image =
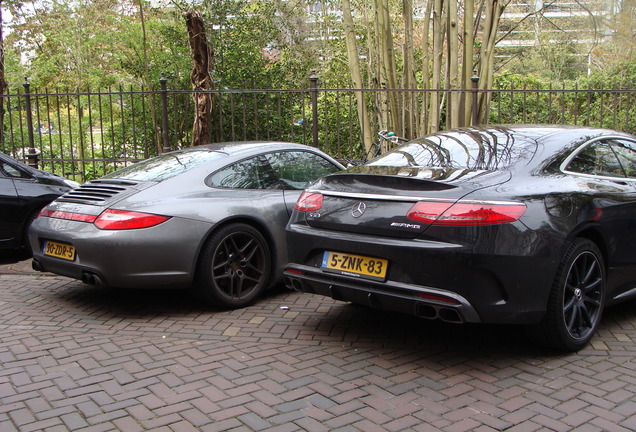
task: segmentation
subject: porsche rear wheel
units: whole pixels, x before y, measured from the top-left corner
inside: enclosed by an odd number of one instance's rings
[[[264,238],[258,230],[247,224],[237,223],[224,226],[212,235],[203,248],[197,278],[197,286],[198,290],[205,300],[223,308],[234,309],[244,307],[252,303],[266,287],[270,278],[271,266],[271,260],[268,246]]]

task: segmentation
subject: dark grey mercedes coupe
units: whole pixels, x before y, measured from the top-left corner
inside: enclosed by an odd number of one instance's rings
[[[361,166],[325,177],[314,184],[300,197],[289,223],[287,236],[290,263],[285,272],[286,284],[294,289],[378,308],[460,323],[511,323],[524,325],[535,340],[562,350],[577,350],[586,345],[598,328],[604,306],[636,296],[636,137],[616,131],[581,127],[545,126],[493,126],[445,131],[411,141]]]
[[[58,198],[44,209],[33,223],[30,232],[34,269],[78,279],[90,284],[127,288],[196,287],[205,299],[225,308],[239,308],[252,303],[263,290],[280,280],[287,257],[284,230],[296,200],[306,185],[321,176],[344,169],[340,163],[315,148],[299,144],[276,142],[243,142],[199,146],[164,154],[124,168],[97,180],[90,181]]]

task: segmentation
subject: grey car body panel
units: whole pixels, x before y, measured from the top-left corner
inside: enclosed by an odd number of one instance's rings
[[[341,165],[321,152],[308,146],[286,143],[260,143],[203,146],[185,151],[205,151],[207,147],[224,155],[218,159],[159,182],[121,181],[122,191],[106,198],[101,202],[83,202],[70,196],[61,197],[49,206],[50,210],[66,211],[92,215],[98,215],[107,208],[142,212],[170,216],[170,220],[154,227],[120,231],[100,230],[91,223],[49,218],[38,218],[33,225],[30,238],[39,269],[80,279],[83,273],[96,274],[105,285],[127,288],[187,287],[195,278],[199,253],[205,242],[219,227],[235,222],[247,223],[257,228],[269,243],[273,271],[270,285],[280,281],[287,258],[285,227],[301,190],[213,188],[206,183],[207,178],[216,171],[234,162],[274,151],[296,150],[318,154],[342,169]],[[43,255],[42,249],[46,240],[68,243],[76,247],[77,259],[73,262]],[[117,183],[121,180],[111,175],[89,184],[98,186]]]

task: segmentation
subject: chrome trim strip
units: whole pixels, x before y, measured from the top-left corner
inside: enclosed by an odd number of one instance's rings
[[[636,178],[626,177],[617,177],[597,175],[580,173],[579,172],[569,171],[564,169],[562,171],[563,173],[579,177],[600,180],[610,181],[620,183],[631,183],[636,182]]]
[[[409,196],[389,195],[381,194],[359,193],[355,193],[335,191],[326,191],[322,190],[308,189],[307,192],[318,193],[327,196],[343,197],[357,199],[370,199],[375,200],[398,201],[403,201],[407,202],[410,201],[416,202],[426,198],[425,197],[419,196]],[[438,199],[438,201],[449,202],[454,202],[457,200],[442,199]]]
[[[318,268],[301,264],[291,263],[286,266],[284,274],[289,277],[299,279],[310,279],[315,282],[327,285],[333,283],[328,279],[334,279],[341,282],[337,286],[341,288],[368,292],[369,286],[375,293],[390,297],[396,296],[399,297],[406,295],[418,296],[418,298],[413,298],[412,301],[453,309],[460,310],[464,318],[465,322],[476,323],[483,322],[476,310],[468,300],[462,296],[454,292],[432,287],[404,283],[395,281],[379,282],[364,279],[363,284],[368,286],[366,287],[356,285],[361,281],[348,279],[347,277],[332,273],[327,274]],[[429,294],[443,296],[456,300],[459,304],[451,304],[424,298],[419,298],[419,294]],[[289,268],[302,271],[301,275],[286,272]],[[395,291],[395,289],[404,291],[401,293]]]
[[[598,141],[610,140],[614,139],[628,141],[636,144],[634,140],[624,136],[618,135],[609,135],[605,136],[599,136],[585,142],[578,147],[563,161],[559,167],[560,171],[566,174],[587,178],[605,180],[617,182],[636,182],[636,178],[630,177],[618,177],[598,175],[570,171],[566,169],[570,162],[586,147]]]
[[[614,296],[614,300],[623,300],[632,297],[636,296],[636,287],[634,287],[622,293],[615,297]]]
[[[437,198],[425,196],[412,196],[390,195],[381,194],[359,193],[355,193],[336,191],[329,191],[313,189],[307,189],[306,192],[317,193],[327,196],[342,197],[362,200],[367,199],[373,200],[396,201],[407,202],[428,201],[454,203],[458,202],[471,204],[472,203],[476,203],[498,205],[517,205],[521,202],[510,201],[490,200],[473,200],[457,199]]]

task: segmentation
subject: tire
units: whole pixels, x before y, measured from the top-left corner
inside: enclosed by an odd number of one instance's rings
[[[600,323],[605,302],[605,269],[602,256],[596,244],[587,239],[579,238],[571,243],[562,260],[550,293],[545,317],[540,324],[530,329],[530,333],[539,343],[561,351],[578,351],[588,344],[595,333]]]
[[[196,289],[205,301],[226,309],[238,309],[252,304],[267,286],[269,282],[271,270],[271,259],[267,242],[258,230],[247,224],[237,223],[223,226],[211,236],[202,249],[197,274]]]

